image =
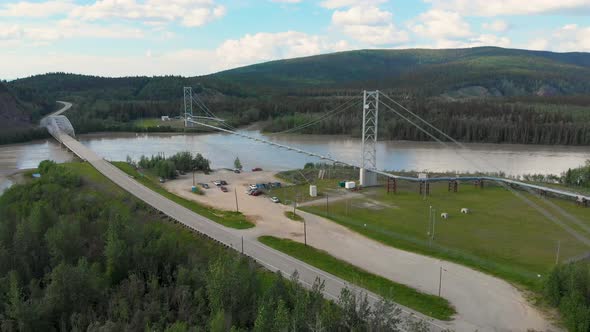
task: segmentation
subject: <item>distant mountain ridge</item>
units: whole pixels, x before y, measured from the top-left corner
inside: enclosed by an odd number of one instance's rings
[[[177,97],[183,86],[202,87],[228,95],[239,96],[256,96],[270,94],[304,94],[316,89],[332,90],[369,89],[396,90],[422,96],[472,97],[538,95],[573,95],[590,93],[590,53],[560,53],[489,47],[460,49],[444,49],[358,50],[267,62],[228,70],[209,75],[193,77],[170,76],[152,77],[130,77],[112,78],[60,73],[39,75],[12,81],[11,86],[41,94],[69,96],[80,93],[119,99],[164,100]]]
[[[550,90],[555,94],[576,94],[590,92],[588,78],[590,74],[590,53],[558,53],[543,51],[533,51],[492,47],[476,47],[478,48],[433,50],[427,49],[382,50],[365,50],[351,51],[269,62],[229,70],[206,76],[208,78],[261,87],[348,87],[355,88],[404,89],[429,95],[436,95],[471,86],[481,86],[502,95],[519,95],[534,94],[541,90]]]

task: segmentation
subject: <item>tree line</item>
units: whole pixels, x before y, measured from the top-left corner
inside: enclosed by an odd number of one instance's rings
[[[39,168],[42,178],[8,189],[0,198],[0,328],[4,331],[176,331],[399,331],[402,326],[398,308],[390,302],[382,300],[374,306],[369,305],[366,296],[345,289],[336,303],[322,298],[323,284],[318,279],[311,290],[305,290],[299,285],[296,273],[289,279],[263,270],[253,261],[169,222],[107,181],[99,181],[82,163],[69,167],[43,161]],[[425,331],[425,325],[411,325],[411,331]]]
[[[551,306],[558,308],[563,318],[563,320],[568,330],[574,332],[586,332],[590,331],[590,264],[584,260],[583,262],[572,263],[556,266],[546,279],[544,286],[544,292],[545,298]]]
[[[175,178],[178,172],[183,172],[199,171],[207,173],[211,171],[210,165],[210,161],[202,156],[200,153],[194,155],[189,152],[180,152],[168,157],[161,154],[149,157],[142,155],[137,163],[134,163],[128,156],[127,161],[137,167],[154,171],[158,176],[167,179],[171,179]]]

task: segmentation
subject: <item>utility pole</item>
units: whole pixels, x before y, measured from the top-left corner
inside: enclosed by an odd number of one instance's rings
[[[239,212],[238,200],[237,195],[237,190],[238,189],[234,188],[235,198],[236,208],[236,212]]]
[[[443,270],[442,266],[440,266],[439,281],[439,285],[438,294],[439,298],[441,295],[442,279],[442,274]]]
[[[193,167],[192,172],[192,184],[194,188],[195,186],[195,170]]]
[[[307,238],[306,233],[307,235],[306,228],[306,221],[304,217],[303,221],[304,227],[304,245],[307,246]]]
[[[329,201],[328,194],[326,194],[326,214],[328,218],[329,216]]]
[[[433,217],[432,234],[432,240],[434,240],[435,234],[436,217],[436,209],[434,209],[433,212],[432,219]]]
[[[560,248],[560,240],[558,240],[557,248],[556,259],[556,263],[554,264],[558,265],[559,264]]]
[[[244,240],[242,235],[241,240],[241,250],[243,256],[244,253]]]

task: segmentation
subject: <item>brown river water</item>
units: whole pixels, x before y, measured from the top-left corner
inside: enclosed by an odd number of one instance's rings
[[[559,174],[567,169],[582,165],[590,156],[590,147],[504,144],[480,144],[474,143],[464,144],[465,150],[430,142],[382,141],[377,144],[378,169],[395,170],[411,170],[437,172],[444,171],[471,172],[495,172],[502,171],[508,175],[534,174]],[[161,153],[169,155],[182,151],[200,153],[210,160],[213,168],[232,167],[235,158],[239,157],[245,168],[261,167],[267,170],[284,170],[302,167],[307,162],[319,162],[317,158],[289,151],[233,135],[217,133],[211,134],[169,134],[104,133],[98,134],[79,135],[78,140],[108,160],[125,160],[127,155],[136,160],[142,155],[153,155]],[[7,176],[20,170],[36,167],[41,160],[49,159],[61,162],[72,160],[73,156],[52,139],[21,144],[0,146],[0,192],[12,183]],[[243,131],[247,134],[355,164],[360,164],[360,140],[343,136],[307,135],[264,135],[257,131]]]

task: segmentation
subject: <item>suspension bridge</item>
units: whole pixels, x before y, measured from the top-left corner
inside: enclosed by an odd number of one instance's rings
[[[349,99],[317,119],[278,133],[292,133],[313,126],[330,117],[345,112],[362,101],[362,136],[360,156],[361,163],[341,160],[331,156],[318,154],[249,135],[230,125],[224,120],[216,116],[196,94],[192,92],[192,87],[184,87],[184,122],[187,127],[198,125],[222,132],[234,135],[283,149],[339,164],[359,169],[360,186],[369,187],[378,185],[377,175],[387,178],[389,186],[391,179],[394,188],[396,181],[401,180],[420,183],[420,191],[429,192],[429,184],[433,182],[449,182],[449,186],[457,187],[458,182],[474,182],[483,187],[484,180],[520,188],[542,195],[550,194],[574,200],[579,203],[587,206],[590,201],[590,196],[569,191],[524,182],[505,178],[482,175],[466,176],[426,177],[422,176],[416,177],[397,175],[377,168],[377,161],[376,144],[378,140],[379,107],[380,105],[417,128],[436,141],[444,145],[452,144],[457,147],[458,154],[465,159],[469,159],[459,153],[468,150],[464,145],[456,141],[416,114],[380,91],[363,91],[362,98],[358,98],[358,103],[355,98]],[[449,140],[445,142],[435,135],[439,134]],[[195,114],[193,104],[198,110]],[[425,126],[420,126],[421,122]]]

